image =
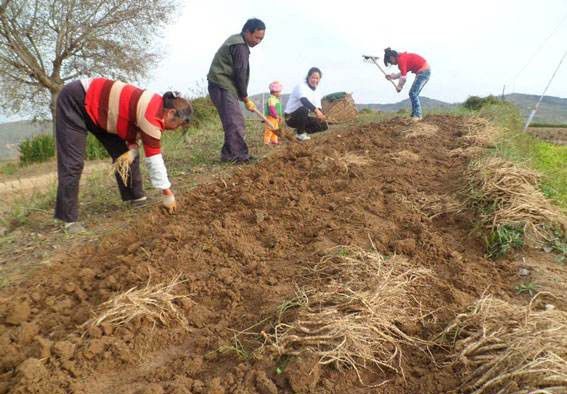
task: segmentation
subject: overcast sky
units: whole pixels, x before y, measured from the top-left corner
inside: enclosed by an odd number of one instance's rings
[[[173,88],[185,92],[206,87],[204,80],[215,52],[228,35],[239,32],[246,19],[257,16],[267,25],[265,40],[251,51],[251,66],[250,95],[266,91],[271,80],[281,80],[286,93],[302,80],[310,66],[322,68],[323,76],[320,86],[322,93],[341,91],[353,92],[358,103],[388,103],[406,99],[408,88],[398,95],[373,64],[362,63],[361,54],[382,55],[385,47],[389,46],[399,51],[415,52],[426,58],[432,67],[432,78],[421,95],[449,102],[461,102],[471,95],[501,94],[504,83],[507,91],[540,95],[567,48],[567,0],[484,0],[468,1],[412,0],[385,2],[374,0],[326,1],[282,0],[278,1],[256,0],[186,0],[176,21],[165,32],[163,49],[165,59],[144,86],[160,92]],[[560,69],[547,94],[567,98],[567,59]],[[394,65],[389,72],[397,71]]]

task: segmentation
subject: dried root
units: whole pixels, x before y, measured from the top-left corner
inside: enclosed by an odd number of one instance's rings
[[[377,368],[403,374],[403,346],[426,347],[425,342],[404,332],[403,326],[417,321],[417,307],[410,296],[412,285],[429,274],[426,270],[417,268],[400,256],[387,260],[377,252],[368,252],[361,249],[340,247],[313,267],[307,272],[318,285],[302,291],[296,316],[293,322],[278,324],[269,339],[272,349],[281,355],[298,355],[306,352],[315,354],[323,365],[332,364],[339,369],[354,368],[362,383],[360,369]]]
[[[180,307],[174,302],[184,299],[188,299],[188,295],[179,295],[173,293],[174,289],[184,281],[179,281],[179,275],[166,284],[148,285],[142,289],[132,288],[125,292],[116,296],[105,303],[101,304],[98,316],[86,322],[85,325],[94,326],[98,326],[105,322],[115,326],[123,326],[135,319],[142,319],[151,322],[154,326],[157,322],[169,327],[173,323],[179,324],[183,329],[188,329],[188,322]]]
[[[128,179],[130,171],[130,162],[127,153],[118,157],[113,164],[111,170],[111,174],[117,173],[122,180],[124,184],[127,184]]]
[[[549,203],[543,194],[538,188],[539,176],[536,172],[520,167],[511,162],[499,158],[492,157],[474,162],[465,176],[470,180],[466,191],[467,199],[467,204],[479,211],[482,220],[491,230],[495,230],[502,226],[509,226],[523,229],[527,242],[537,244],[554,239],[556,230],[564,233],[567,226],[567,221],[560,211]]]
[[[465,371],[464,381],[460,389],[465,393],[481,394],[496,393],[567,393],[567,313],[559,310],[532,311],[531,305],[524,308],[487,296],[479,300],[465,313],[458,315],[454,322],[443,332],[443,338],[452,340],[454,353],[453,363],[462,366]]]

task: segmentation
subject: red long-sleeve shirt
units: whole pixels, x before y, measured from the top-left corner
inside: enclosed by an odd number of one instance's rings
[[[161,133],[164,129],[163,121],[160,116],[162,111],[163,101],[161,96],[124,83],[103,78],[96,78],[91,80],[85,98],[85,104],[86,110],[92,121],[103,130],[117,135],[130,144],[136,143],[137,138],[141,138],[146,158],[161,153],[160,144]]]
[[[427,66],[427,62],[424,58],[417,54],[404,52],[404,53],[399,54],[398,59],[398,67],[400,71],[401,76],[406,76],[408,71],[412,72],[416,74]]]

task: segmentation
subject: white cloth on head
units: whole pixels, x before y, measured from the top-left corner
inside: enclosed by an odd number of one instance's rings
[[[167,171],[163,158],[162,153],[155,155],[151,156],[144,159],[147,166],[152,186],[156,188],[161,190],[168,189],[172,186],[168,178]]]
[[[290,114],[294,112],[298,109],[304,105],[300,102],[301,98],[305,98],[311,102],[316,108],[322,108],[321,103],[321,97],[317,90],[312,90],[307,83],[308,82],[303,82],[296,86],[293,90],[288,100],[284,111],[286,114]]]

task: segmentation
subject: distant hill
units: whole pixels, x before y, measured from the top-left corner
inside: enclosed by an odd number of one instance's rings
[[[389,104],[356,104],[356,106],[359,111],[365,108],[371,109],[375,111],[390,112],[396,112],[403,108],[411,109],[410,99],[406,99],[397,103]],[[426,97],[422,97],[421,100],[424,109],[440,108],[445,109],[454,107],[458,105],[432,99]],[[262,94],[258,94],[250,97],[257,105],[262,105],[263,101]],[[285,108],[285,106],[289,97],[289,94],[285,94],[280,97],[281,102]],[[264,96],[264,100],[268,100],[269,94],[265,93]]]
[[[366,108],[376,111],[389,112],[396,112],[403,109],[411,110],[411,103],[409,98],[399,102],[391,104],[357,104],[357,109],[360,110]],[[425,97],[420,97],[422,106],[425,110],[430,109],[450,109],[458,106],[461,103],[449,103]]]
[[[4,123],[0,124],[0,160],[8,160],[16,158],[18,153],[18,144],[23,140],[34,135],[51,132],[51,122],[16,121],[14,122]]]
[[[17,144],[26,138],[39,133],[51,132],[51,122],[44,122],[19,121],[0,124],[0,160],[12,159],[17,157]],[[567,124],[567,98],[562,98],[550,96],[545,96],[533,121],[538,123],[559,124]],[[540,96],[514,93],[506,95],[504,99],[518,106],[522,114],[526,119]],[[367,108],[375,111],[396,112],[402,109],[411,109],[409,98],[396,103],[386,104],[371,103],[367,104],[357,104],[358,111]],[[422,104],[425,110],[432,109],[450,109],[456,107],[462,103],[449,103],[422,96]],[[262,105],[263,99],[267,99],[270,94],[265,93],[251,96],[258,106]],[[284,106],[287,102],[289,95],[285,94],[280,98]],[[250,117],[256,116],[244,110],[245,116]]]
[[[541,123],[560,124],[567,124],[567,98],[562,98],[550,96],[545,96],[542,101],[533,122]],[[527,118],[540,96],[535,95],[519,94],[515,93],[504,96],[505,100],[513,103],[518,106],[523,117]],[[376,111],[389,112],[396,112],[402,109],[411,109],[410,99],[405,99],[399,102],[388,104],[383,104],[371,103],[367,104],[357,103],[356,106],[359,111],[366,108]],[[425,97],[421,97],[422,104],[425,110],[430,109],[452,109],[462,104],[460,103],[449,103]],[[257,104],[262,104],[262,94],[250,96]],[[285,107],[289,95],[282,95],[282,102]],[[267,93],[263,95],[267,99],[268,95]]]
[[[545,96],[542,101],[534,118],[533,122],[536,123],[561,124],[567,124],[567,98],[562,98],[551,96]],[[519,107],[522,114],[526,120],[540,96],[521,94],[510,94],[505,96],[505,100],[513,103]]]

